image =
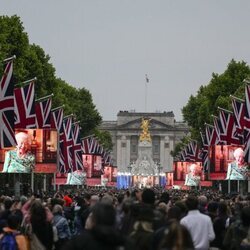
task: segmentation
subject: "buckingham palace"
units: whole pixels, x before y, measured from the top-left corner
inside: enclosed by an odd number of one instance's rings
[[[113,166],[117,166],[117,172],[127,172],[131,171],[131,167],[137,160],[140,155],[140,136],[142,132],[141,125],[143,119],[147,119],[149,122],[150,143],[150,155],[151,161],[162,167],[161,168],[162,172],[172,172],[173,158],[170,153],[178,142],[188,133],[188,128],[187,123],[175,121],[175,117],[173,112],[150,112],[150,113],[130,111],[119,111],[117,115],[117,121],[103,121],[100,130],[102,130],[110,132],[112,138],[113,148],[111,155],[113,162]]]

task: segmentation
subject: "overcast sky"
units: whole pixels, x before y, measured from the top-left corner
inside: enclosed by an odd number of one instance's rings
[[[213,72],[221,74],[226,68],[232,58],[238,61],[250,62],[250,0],[244,0],[144,0],[26,0],[0,0],[0,15],[18,15],[23,23],[25,30],[28,34],[30,42],[40,45],[51,58],[51,62],[56,69],[56,75],[76,87],[84,87],[91,92],[95,104],[104,120],[115,120],[119,110],[134,110],[141,112],[146,110],[150,112],[161,111],[173,111],[177,121],[182,120],[181,108],[185,106],[191,94],[195,95],[201,85],[205,85],[210,81]],[[145,105],[145,73],[149,79],[147,90],[147,105]]]

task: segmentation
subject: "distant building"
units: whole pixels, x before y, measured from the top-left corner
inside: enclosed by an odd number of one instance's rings
[[[173,158],[170,153],[178,142],[189,132],[187,124],[182,122],[177,122],[175,121],[173,112],[140,113],[125,111],[120,111],[117,115],[117,121],[103,121],[100,130],[109,131],[112,137],[113,146],[113,150],[111,154],[113,161],[113,165],[117,166],[117,172],[130,172],[129,166],[138,159],[138,152],[139,138],[142,130],[141,127],[142,118],[150,119],[149,131],[151,135],[152,143],[152,160],[162,167],[162,171],[167,172],[172,172]]]

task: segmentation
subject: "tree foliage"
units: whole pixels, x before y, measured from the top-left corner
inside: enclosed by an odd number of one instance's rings
[[[0,16],[0,68],[3,69],[3,60],[16,54],[16,58],[14,63],[13,80],[15,84],[31,79],[35,77],[37,78],[35,85],[36,98],[40,98],[51,94],[51,93],[55,94],[52,100],[53,109],[64,104],[64,111],[65,115],[74,114],[77,121],[80,121],[81,131],[81,137],[94,133],[101,136],[102,132],[98,132],[97,128],[100,124],[102,119],[93,102],[91,93],[86,89],[84,87],[79,89],[72,86],[70,84],[55,76],[55,68],[50,62],[50,58],[39,45],[33,44],[29,44],[28,34],[24,30],[23,24],[17,15],[9,17],[7,16]],[[108,145],[112,137],[108,138],[108,134],[107,134],[102,138],[106,138]],[[2,74],[2,69],[0,73]]]
[[[228,110],[232,110],[231,101],[230,95],[234,95],[242,98],[244,95],[244,87],[243,80],[250,75],[250,68],[244,61],[238,62],[232,59],[228,65],[224,73],[220,74],[213,73],[210,81],[208,85],[200,87],[198,91],[196,96],[191,95],[186,106],[183,107],[182,111],[184,119],[191,128],[191,136],[193,139],[200,140],[199,131],[204,129],[204,124],[207,123],[213,124],[211,115],[218,115],[218,106]]]

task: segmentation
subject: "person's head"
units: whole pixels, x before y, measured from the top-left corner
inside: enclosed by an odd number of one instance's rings
[[[171,207],[168,211],[168,220],[172,220],[174,219],[178,221],[180,221],[180,220],[182,217],[182,212],[180,208],[181,207],[175,206]]]
[[[235,148],[234,154],[235,162],[239,165],[243,165],[244,163],[244,152],[242,148],[237,148],[236,150]]]
[[[208,200],[206,196],[205,195],[201,195],[200,197],[199,195],[198,202],[199,200],[199,205],[203,207],[205,207],[207,204]]]
[[[198,209],[198,205],[199,203],[197,197],[190,195],[189,195],[186,200],[186,202],[185,202],[187,207],[190,212],[190,210],[194,210]]]
[[[151,189],[144,189],[142,193],[142,202],[145,203],[143,204],[154,205],[155,199],[155,194],[153,190]]]
[[[166,229],[164,233],[164,237],[161,244],[161,248],[159,249],[174,249],[178,250],[187,249],[194,249],[193,241],[189,232],[184,226],[179,223],[175,221],[173,222],[172,222],[168,229]]]
[[[20,132],[15,135],[15,136],[17,144],[17,150],[19,155],[21,156],[26,154],[29,148],[29,138],[28,134],[23,132]]]
[[[223,215],[227,215],[228,213],[228,208],[226,203],[224,202],[219,202],[218,207],[218,214],[222,216]]]
[[[61,205],[56,204],[53,208],[53,209],[52,211],[54,215],[59,214],[57,215],[62,215],[63,213],[63,209]]]
[[[116,217],[116,213],[114,207],[110,204],[102,203],[100,202],[93,206],[93,207],[91,212],[88,217],[86,221],[85,228],[88,229],[92,229],[99,226],[103,227],[110,227],[114,226]]]
[[[241,212],[241,216],[242,224],[247,227],[249,227],[250,225],[250,206],[247,206],[243,208]]]
[[[8,216],[7,223],[10,228],[15,230],[18,229],[21,223],[21,219],[18,215],[14,214],[11,214]]]

